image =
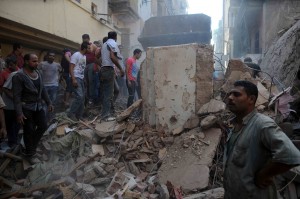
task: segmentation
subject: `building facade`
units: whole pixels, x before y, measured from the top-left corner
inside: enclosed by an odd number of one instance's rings
[[[79,49],[79,46],[82,40],[81,36],[86,33],[90,35],[92,41],[99,40],[106,36],[108,31],[117,30],[117,29],[111,25],[100,20],[99,16],[93,13],[93,8],[98,7],[100,12],[105,12],[105,5],[107,6],[106,0],[95,0],[95,4],[92,0],[67,0],[55,1],[45,0],[41,1],[31,0],[22,1],[14,0],[2,0],[0,3],[0,39],[3,57],[12,51],[12,43],[18,42],[23,44],[25,51],[35,52],[39,55],[50,49],[60,52],[65,48],[69,48],[74,51]]]
[[[253,55],[257,57],[262,56],[266,53],[269,47],[287,30],[298,20],[300,19],[300,1],[290,0],[263,0],[265,1],[257,0],[223,0],[224,22],[223,21],[224,32],[224,54],[231,58],[239,58],[248,55]]]

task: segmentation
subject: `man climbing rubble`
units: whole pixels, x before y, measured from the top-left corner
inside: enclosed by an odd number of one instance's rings
[[[225,164],[224,177],[225,199],[231,199],[244,198],[242,199],[255,198],[272,199],[277,198],[277,192],[273,180],[275,176],[285,172],[294,167],[300,164],[300,153],[299,151],[271,118],[259,113],[255,109],[255,105],[258,95],[258,89],[253,83],[246,81],[236,81],[233,88],[229,93],[227,104],[229,110],[236,115],[233,121],[234,127],[228,137],[224,155]]]

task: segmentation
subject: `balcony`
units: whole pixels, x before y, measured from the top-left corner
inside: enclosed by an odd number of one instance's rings
[[[139,13],[138,10],[138,1],[136,0],[109,0],[108,3],[113,15],[115,15],[118,19],[119,20],[125,23],[131,23],[135,22],[140,19]]]

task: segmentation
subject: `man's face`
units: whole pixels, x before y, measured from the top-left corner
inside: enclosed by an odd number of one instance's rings
[[[11,62],[10,61],[9,67],[11,71],[16,71],[17,69],[17,63]]]
[[[32,69],[32,70],[37,68],[38,64],[38,57],[36,55],[32,55],[31,54],[30,59],[28,63],[30,69]]]
[[[89,44],[90,40],[89,38],[85,38],[84,37],[83,42],[88,42]]]
[[[142,53],[143,52],[141,52],[137,54],[136,58],[139,59],[141,57]]]
[[[86,50],[85,48],[85,50],[84,54],[92,52],[91,51],[91,45],[88,45]]]
[[[247,111],[255,102],[255,96],[248,96],[244,89],[244,87],[238,86],[236,86],[229,92],[227,100],[227,106],[230,111],[234,113],[242,113],[247,112]]]
[[[23,52],[23,46],[20,46],[20,48],[17,48],[17,50],[21,55]]]
[[[52,63],[53,62],[55,58],[55,54],[53,53],[49,53],[48,55],[48,59],[47,57],[49,63]]]

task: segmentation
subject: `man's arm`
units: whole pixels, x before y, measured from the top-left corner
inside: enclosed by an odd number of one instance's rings
[[[126,80],[128,84],[128,86],[131,86],[131,83],[129,78],[129,74],[130,70],[129,71],[131,64],[129,58],[126,63]]]
[[[256,185],[261,188],[265,188],[270,185],[273,181],[273,177],[280,174],[285,172],[294,167],[300,164],[300,152],[294,145],[291,141],[274,122],[266,121],[262,130],[261,135],[261,141],[264,146],[271,152],[271,160],[261,169],[256,173],[255,180]]]
[[[3,108],[5,105],[0,95],[0,138],[5,138],[7,134],[6,130],[6,126],[4,112]]]
[[[8,89],[4,87],[3,88],[3,93],[5,93],[9,98],[13,99],[13,95],[12,90]]]
[[[15,85],[12,87],[13,95],[13,99],[14,105],[16,112],[17,118],[17,122],[21,124],[24,124],[24,119],[26,119],[27,118],[23,115],[22,108],[22,92],[23,88],[22,81],[18,75],[15,75],[12,80],[12,84]]]
[[[70,61],[70,57],[67,52],[64,54],[65,59],[70,63],[71,59]]]
[[[77,81],[74,75],[74,70],[75,64],[71,63],[70,62],[69,72],[71,77],[72,83],[73,86],[76,87],[78,86]]]
[[[117,58],[112,50],[110,50],[110,57],[113,63],[117,66],[120,71],[122,78],[124,75],[124,71],[120,64],[119,63],[118,58]]]
[[[0,138],[5,138],[7,135],[5,120],[4,112],[3,108],[0,108],[0,127],[1,125],[0,132]]]
[[[275,162],[268,162],[266,166],[257,173],[255,177],[255,181],[256,185],[260,188],[265,188],[272,184],[273,182],[273,177],[275,177],[275,176],[283,173],[298,165],[289,165],[281,163]]]

